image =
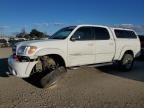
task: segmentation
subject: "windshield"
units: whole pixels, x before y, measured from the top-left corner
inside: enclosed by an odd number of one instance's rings
[[[50,35],[49,39],[66,39],[69,35],[75,28],[75,26],[70,26],[72,27],[67,27],[62,29],[55,33],[51,36]]]

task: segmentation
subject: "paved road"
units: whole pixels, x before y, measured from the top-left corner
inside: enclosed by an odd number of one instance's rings
[[[144,61],[136,61],[133,71],[129,72],[122,72],[117,70],[114,66],[110,66],[99,68],[82,67],[76,70],[68,70],[67,74],[64,77],[61,81],[59,81],[57,85],[50,88],[44,89],[39,88],[34,81],[28,81],[14,77],[9,77],[4,73],[9,70],[7,70],[7,64],[6,59],[2,59],[2,58],[6,58],[10,55],[11,51],[10,49],[0,49],[0,108],[54,108],[52,107],[61,108],[144,108]]]

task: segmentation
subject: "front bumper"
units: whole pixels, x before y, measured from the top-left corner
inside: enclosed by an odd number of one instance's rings
[[[8,58],[8,68],[10,72],[9,73],[18,77],[23,78],[28,78],[29,77],[31,72],[33,68],[37,62],[38,61],[28,62],[22,62],[16,61],[12,56]]]

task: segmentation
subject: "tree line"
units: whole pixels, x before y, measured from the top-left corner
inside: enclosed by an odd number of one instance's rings
[[[36,29],[32,29],[30,33],[29,34],[24,31],[26,30],[21,30],[23,31],[19,33],[15,36],[18,38],[24,38],[29,40],[34,39],[48,38],[48,36],[50,36],[45,33],[41,32]]]
[[[15,37],[13,37],[9,38],[8,42],[6,39],[0,39],[0,47],[5,46],[11,46],[18,42],[24,41],[27,40],[38,40],[44,38],[48,38],[48,36],[50,36],[45,33],[39,31],[35,29],[32,29],[30,33],[26,33],[24,29],[19,33],[17,33]]]

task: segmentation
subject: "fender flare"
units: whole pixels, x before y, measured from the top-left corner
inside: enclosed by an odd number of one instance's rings
[[[64,60],[65,64],[67,64],[66,53],[65,52],[61,50],[56,48],[54,49],[55,48],[49,49],[51,48],[45,48],[47,49],[42,49],[37,51],[35,54],[35,56],[39,57],[40,56],[51,55],[55,54],[53,55],[58,55]]]
[[[125,52],[130,51],[132,51],[134,56],[135,56],[133,51],[130,47],[126,46],[127,47],[123,47],[120,52],[120,54],[118,60],[121,60],[125,53]]]

